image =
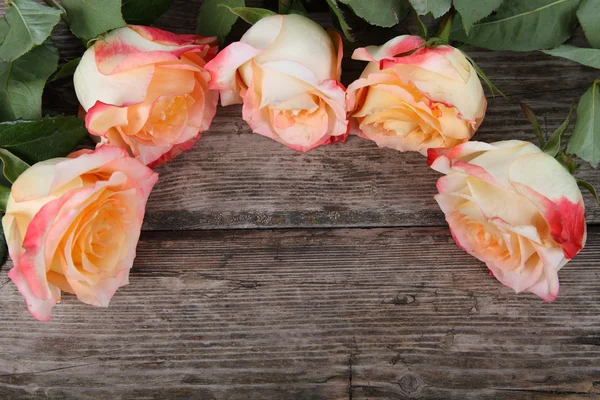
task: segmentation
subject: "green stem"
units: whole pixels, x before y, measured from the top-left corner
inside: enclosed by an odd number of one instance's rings
[[[422,37],[422,38],[426,40],[429,38],[428,35],[428,29],[426,25],[423,22],[417,12],[416,14],[415,12],[416,16],[418,31],[418,35]]]
[[[444,43],[448,43],[454,17],[455,14],[454,9],[450,9],[443,17],[434,36],[440,38]]]
[[[62,7],[62,5],[58,3],[54,0],[43,0],[47,5],[60,11],[61,11],[61,18],[64,22],[68,23],[66,10]]]

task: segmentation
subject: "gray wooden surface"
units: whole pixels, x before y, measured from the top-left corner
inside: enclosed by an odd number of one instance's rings
[[[211,129],[193,149],[159,170],[161,178],[151,199],[130,285],[118,291],[109,309],[90,308],[68,295],[54,310],[52,323],[42,324],[30,317],[21,296],[6,276],[10,262],[0,270],[0,399],[565,399],[600,398],[600,273],[598,262],[600,246],[600,209],[586,196],[589,237],[586,249],[560,272],[561,292],[557,301],[548,305],[530,294],[516,295],[488,275],[485,266],[455,247],[433,198],[437,174],[429,170],[422,156],[381,149],[359,138],[301,154],[253,133],[241,119],[239,106],[220,109]],[[487,117],[476,139],[489,141],[513,138],[533,140],[534,136],[520,109],[520,102],[530,103],[551,131],[565,119],[570,106],[598,76],[597,71],[539,53],[497,53],[467,49],[495,83],[507,94],[507,98],[490,98]],[[199,1],[178,1],[156,25],[179,33],[193,32]],[[77,105],[68,80],[53,84],[45,93],[45,108],[52,113],[76,113]],[[82,48],[62,27],[55,36],[64,58],[74,58]],[[394,33],[376,30],[364,33],[363,42],[383,42]],[[360,73],[361,63],[345,61],[344,81],[348,83]],[[580,174],[600,187],[600,173],[585,167]],[[579,34],[574,43],[584,43]]]

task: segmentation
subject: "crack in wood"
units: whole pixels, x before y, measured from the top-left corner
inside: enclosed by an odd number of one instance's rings
[[[31,375],[41,374],[53,372],[70,369],[83,367],[93,365],[95,365],[95,363],[86,363],[88,364],[83,364],[75,365],[71,366],[61,367],[50,369],[37,371],[25,372],[12,373],[4,374],[0,374],[0,377],[10,377],[14,376]]]
[[[503,391],[516,392],[520,392],[538,394],[566,395],[600,395],[600,392],[589,392],[573,391],[563,390],[541,389],[530,389],[508,388],[495,388],[495,390]]]

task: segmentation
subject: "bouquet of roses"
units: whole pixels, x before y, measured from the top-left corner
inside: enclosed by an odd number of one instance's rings
[[[540,145],[511,140],[488,144],[471,140],[484,120],[487,104],[481,79],[488,85],[492,95],[502,94],[459,46],[464,43],[493,50],[542,51],[600,69],[600,4],[592,0],[490,0],[370,0],[282,0],[264,3],[266,8],[246,7],[244,0],[205,0],[199,10],[196,34],[175,34],[147,26],[169,8],[171,0],[45,0],[46,6],[34,0],[10,0],[0,24],[0,73],[2,80],[0,111],[0,158],[3,164],[0,201],[4,234],[13,266],[9,274],[34,317],[47,322],[62,292],[72,293],[87,304],[106,307],[118,288],[127,284],[145,212],[146,201],[159,175],[154,170],[195,145],[217,112],[217,105],[242,104],[242,117],[255,132],[303,153],[319,146],[345,142],[348,135],[356,135],[386,148],[423,153],[423,162],[445,175],[439,179],[437,199],[458,245],[484,263],[498,280],[518,292],[529,291],[550,302],[559,294],[558,271],[583,248],[587,236],[581,186],[595,193],[591,184],[574,178],[580,158],[596,167],[600,159],[600,80],[595,81],[579,102],[575,127],[569,135],[570,118],[549,137],[544,136],[531,109],[523,107],[537,134]],[[366,62],[363,74],[346,88],[341,82],[344,39],[349,46],[366,24],[389,28],[401,23],[408,14],[419,22],[419,35],[401,35],[387,42],[354,49],[352,59]],[[81,106],[79,116],[43,116],[41,98],[45,83],[71,77]],[[80,59],[69,60],[58,68],[59,55],[50,35],[61,18],[88,48]],[[240,39],[219,50],[239,17],[251,26]],[[578,48],[563,44],[580,24],[592,48]],[[310,18],[311,13],[330,10],[337,30],[327,31]],[[438,26],[432,35],[427,29]]]

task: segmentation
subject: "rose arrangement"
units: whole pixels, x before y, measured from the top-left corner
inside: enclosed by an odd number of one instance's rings
[[[458,246],[486,264],[493,276],[517,292],[529,291],[550,302],[556,298],[559,288],[558,271],[584,247],[587,235],[583,199],[573,172],[577,171],[576,156],[597,165],[599,155],[587,144],[600,134],[589,122],[589,108],[596,109],[597,80],[579,103],[577,124],[564,149],[570,118],[546,141],[530,108],[523,108],[537,131],[540,148],[528,142],[506,141],[488,144],[471,140],[485,117],[487,104],[480,78],[490,86],[492,94],[497,90],[467,54],[449,44],[451,40],[492,48],[522,50],[556,47],[548,53],[577,60],[590,59],[562,44],[571,27],[531,37],[519,31],[508,40],[504,35],[506,21],[534,14],[544,23],[555,17],[564,19],[577,13],[577,6],[557,8],[554,3],[538,8],[507,0],[496,10],[480,4],[474,14],[470,0],[434,3],[409,1],[417,15],[444,16],[436,34],[429,38],[424,25],[420,36],[401,35],[383,44],[355,49],[352,59],[368,62],[361,76],[346,88],[341,83],[343,51],[342,36],[311,21],[301,1],[279,1],[278,12],[246,7],[235,2],[206,0],[200,9],[198,35],[179,35],[142,25],[127,24],[125,9],[106,8],[110,23],[94,21],[92,8],[77,0],[40,4],[33,0],[14,0],[0,23],[0,60],[12,68],[30,69],[34,60],[49,60],[36,68],[36,76],[44,82],[57,70],[58,54],[48,35],[63,16],[76,36],[90,44],[80,60],[66,64],[53,78],[60,79],[73,70],[74,87],[81,106],[80,117],[42,117],[39,98],[0,105],[0,157],[4,164],[5,185],[0,187],[0,203],[4,211],[2,225],[13,266],[9,274],[34,317],[46,322],[63,291],[74,294],[84,303],[106,307],[118,288],[127,284],[145,212],[145,205],[159,174],[151,171],[192,147],[209,128],[220,96],[222,106],[242,103],[242,117],[255,132],[298,151],[308,151],[322,145],[345,141],[348,134],[358,135],[382,147],[423,153],[431,167],[445,175],[439,179],[437,200]],[[355,1],[328,2],[347,41],[354,38],[344,16],[351,12],[374,25],[393,26],[409,11],[408,3],[398,0],[392,13],[378,13],[378,0],[369,13]],[[239,16],[252,25],[240,39],[219,51],[217,45]],[[96,143],[96,148],[72,152],[88,132]],[[34,34],[26,39],[18,34],[39,16]],[[45,150],[32,152],[25,144],[34,139]],[[24,144],[12,144],[11,152],[2,144],[17,136]],[[580,22],[584,29],[591,23],[581,11]],[[41,95],[39,85],[28,87],[29,93]],[[598,45],[594,31],[588,29],[591,43]],[[225,23],[214,27],[216,17]],[[490,25],[503,27],[497,33]]]

